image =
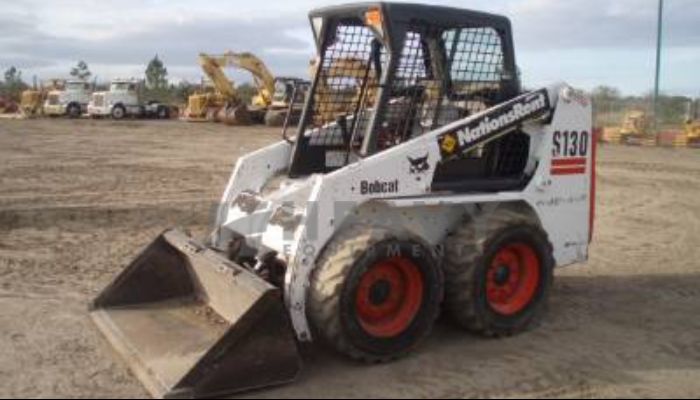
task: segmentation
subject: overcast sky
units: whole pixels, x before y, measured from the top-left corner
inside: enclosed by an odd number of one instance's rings
[[[202,1],[180,0],[0,0],[0,70],[15,65],[22,69],[25,80],[30,81],[35,74],[38,78],[65,77],[76,61],[84,59],[99,79],[142,76],[147,61],[157,53],[165,62],[171,78],[198,81],[201,75],[195,58],[199,52],[252,51],[264,59],[275,74],[305,76],[309,59],[314,52],[306,13],[313,7],[343,2],[327,0],[212,0]],[[602,84],[616,86],[626,93],[637,94],[651,90],[653,82],[657,0],[433,0],[428,3],[449,5],[505,14],[513,21],[518,62],[526,85],[531,87],[562,80],[586,89]],[[666,0],[665,50],[662,88],[664,92],[700,96],[700,0]],[[231,71],[232,78],[238,82],[249,80],[249,76]]]

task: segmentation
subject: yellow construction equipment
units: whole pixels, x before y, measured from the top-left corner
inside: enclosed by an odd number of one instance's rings
[[[648,146],[652,146],[656,145],[656,138],[651,125],[651,120],[645,111],[637,110],[628,111],[624,116],[621,127],[606,128],[604,135],[604,141],[611,143],[618,143],[630,145]]]
[[[187,118],[191,120],[213,120],[226,122],[231,120],[232,109],[239,114],[246,113],[247,123],[252,122],[260,123],[264,121],[267,125],[278,126],[283,124],[291,108],[293,116],[291,123],[298,121],[305,91],[308,83],[300,79],[288,77],[275,77],[260,58],[249,52],[235,52],[229,51],[220,56],[200,54],[200,64],[212,83],[213,87],[209,92],[194,94],[188,100],[188,107]],[[232,82],[224,75],[223,68],[230,66],[247,71],[252,74],[257,93],[251,100],[250,105],[244,105]],[[241,109],[245,107],[245,112]]]
[[[685,123],[684,128],[684,134],[687,146],[692,147],[700,147],[700,116],[699,118],[698,113],[700,106],[700,100],[691,101],[690,100],[688,104],[688,109]]]
[[[19,110],[23,117],[31,118],[43,115],[44,109],[44,103],[50,91],[56,90],[60,90],[65,86],[65,81],[61,79],[52,79],[43,83],[38,87],[36,87],[23,91],[21,95]]]
[[[20,111],[23,116],[28,117],[34,117],[38,116],[42,114],[43,104],[46,92],[42,90],[38,89],[28,89],[23,91],[21,95],[20,106]]]
[[[236,90],[233,83],[229,80],[224,71],[225,67],[233,65],[230,52],[219,56],[200,53],[199,58],[200,65],[212,84],[214,90],[208,90],[203,93],[194,94],[188,98],[188,106],[185,112],[185,118],[189,121],[212,121],[223,122],[234,125],[246,125],[250,123],[250,118],[247,107]]]
[[[249,72],[252,74],[257,93],[251,100],[250,105],[247,106],[248,112],[251,122],[262,123],[265,112],[272,102],[275,89],[275,78],[263,61],[253,54],[249,52],[242,52],[238,53],[229,51],[219,58],[228,66],[232,66]],[[221,118],[225,117],[222,110],[219,117]]]

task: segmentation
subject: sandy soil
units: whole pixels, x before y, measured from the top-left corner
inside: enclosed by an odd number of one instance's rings
[[[263,128],[231,128],[210,124],[47,120],[41,121],[0,121],[0,350],[0,397],[144,397],[146,393],[105,344],[87,318],[86,305],[140,249],[166,227],[180,225],[199,235],[206,231],[211,207],[225,186],[234,159],[246,152],[277,139],[279,133]],[[506,340],[487,340],[465,334],[441,323],[428,343],[412,356],[390,365],[360,366],[318,349],[307,356],[306,368],[297,384],[253,394],[264,397],[693,397],[700,395],[700,250],[700,151],[606,147],[601,149],[598,229],[590,263],[558,271],[550,313],[540,329]]]

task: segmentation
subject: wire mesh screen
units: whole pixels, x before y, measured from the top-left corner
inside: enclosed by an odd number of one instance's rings
[[[414,21],[408,25],[400,52],[394,55],[394,70],[385,87],[385,105],[375,127],[376,149],[380,151],[437,128],[483,110],[501,101],[504,66],[503,47],[499,33],[491,27],[463,27],[447,26],[425,21]],[[389,59],[386,50],[380,43],[371,29],[354,20],[346,20],[336,26],[333,38],[322,50],[317,71],[318,78],[305,131],[309,145],[349,153],[359,148],[367,130],[371,115],[376,109],[381,71],[388,67]],[[348,162],[349,158],[340,154],[332,161],[330,152],[325,152],[326,167],[339,167]]]
[[[504,64],[503,50],[500,36],[495,29],[483,27],[475,28],[452,28],[421,22],[411,24],[406,36],[391,89],[387,112],[379,129],[378,146],[380,150],[485,109],[499,102]]]
[[[380,150],[390,147],[426,130],[430,124],[427,120],[431,118],[431,113],[437,108],[439,97],[431,95],[439,84],[439,80],[433,72],[426,40],[426,31],[411,30],[407,32],[397,64],[394,79],[391,83],[388,103],[379,132],[377,146]]]
[[[373,107],[376,100],[376,92],[378,84],[378,77],[371,60],[373,46],[378,45],[372,32],[369,28],[359,25],[339,25],[336,29],[334,42],[325,49],[321,57],[318,83],[314,94],[311,124],[310,144],[320,146],[340,146],[347,145],[353,132],[363,132],[366,126],[368,117],[367,109]],[[339,121],[339,124],[330,124]]]
[[[503,49],[500,36],[493,28],[465,28],[446,31],[443,35],[447,51],[450,56],[449,62],[450,66],[449,71],[452,84],[451,98],[467,100],[466,108],[469,113],[477,112],[500,101],[498,97],[502,90],[501,85],[504,68],[504,60]]]

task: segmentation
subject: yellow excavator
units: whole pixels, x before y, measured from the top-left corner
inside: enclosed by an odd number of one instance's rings
[[[700,147],[700,115],[699,117],[700,100],[691,101],[688,104],[686,120],[684,127],[684,134],[687,146],[690,147]]]
[[[224,68],[231,65],[236,66],[232,63],[231,52],[222,55],[210,55],[202,53],[199,56],[199,62],[202,69],[208,77],[212,87],[201,92],[191,95],[188,99],[188,106],[185,112],[185,119],[189,121],[210,121],[223,122],[233,125],[246,125],[250,123],[250,118],[247,107],[232,83],[224,73]]]
[[[31,118],[43,115],[43,109],[44,103],[49,92],[53,90],[60,90],[65,86],[65,81],[61,79],[52,79],[47,82],[42,84],[38,87],[36,87],[23,91],[21,95],[19,110],[22,116],[26,118]]]
[[[226,64],[247,71],[252,74],[257,93],[252,99],[248,107],[248,113],[252,122],[259,123],[264,123],[269,126],[283,126],[286,120],[288,124],[296,124],[300,116],[304,98],[310,84],[302,79],[291,77],[276,77],[262,60],[252,53],[248,52],[237,53],[229,51],[222,58]]]
[[[212,88],[208,92],[193,94],[188,100],[188,107],[186,113],[186,119],[192,121],[214,120],[235,124],[247,124],[252,122],[263,123],[272,126],[282,125],[287,118],[290,108],[292,112],[291,123],[298,119],[308,83],[298,78],[284,77],[275,78],[263,61],[252,53],[246,52],[237,53],[229,51],[221,55],[200,54],[199,59],[200,64],[212,84]],[[229,66],[245,70],[252,73],[257,92],[248,106],[244,103],[234,85],[226,76],[223,69]]]

